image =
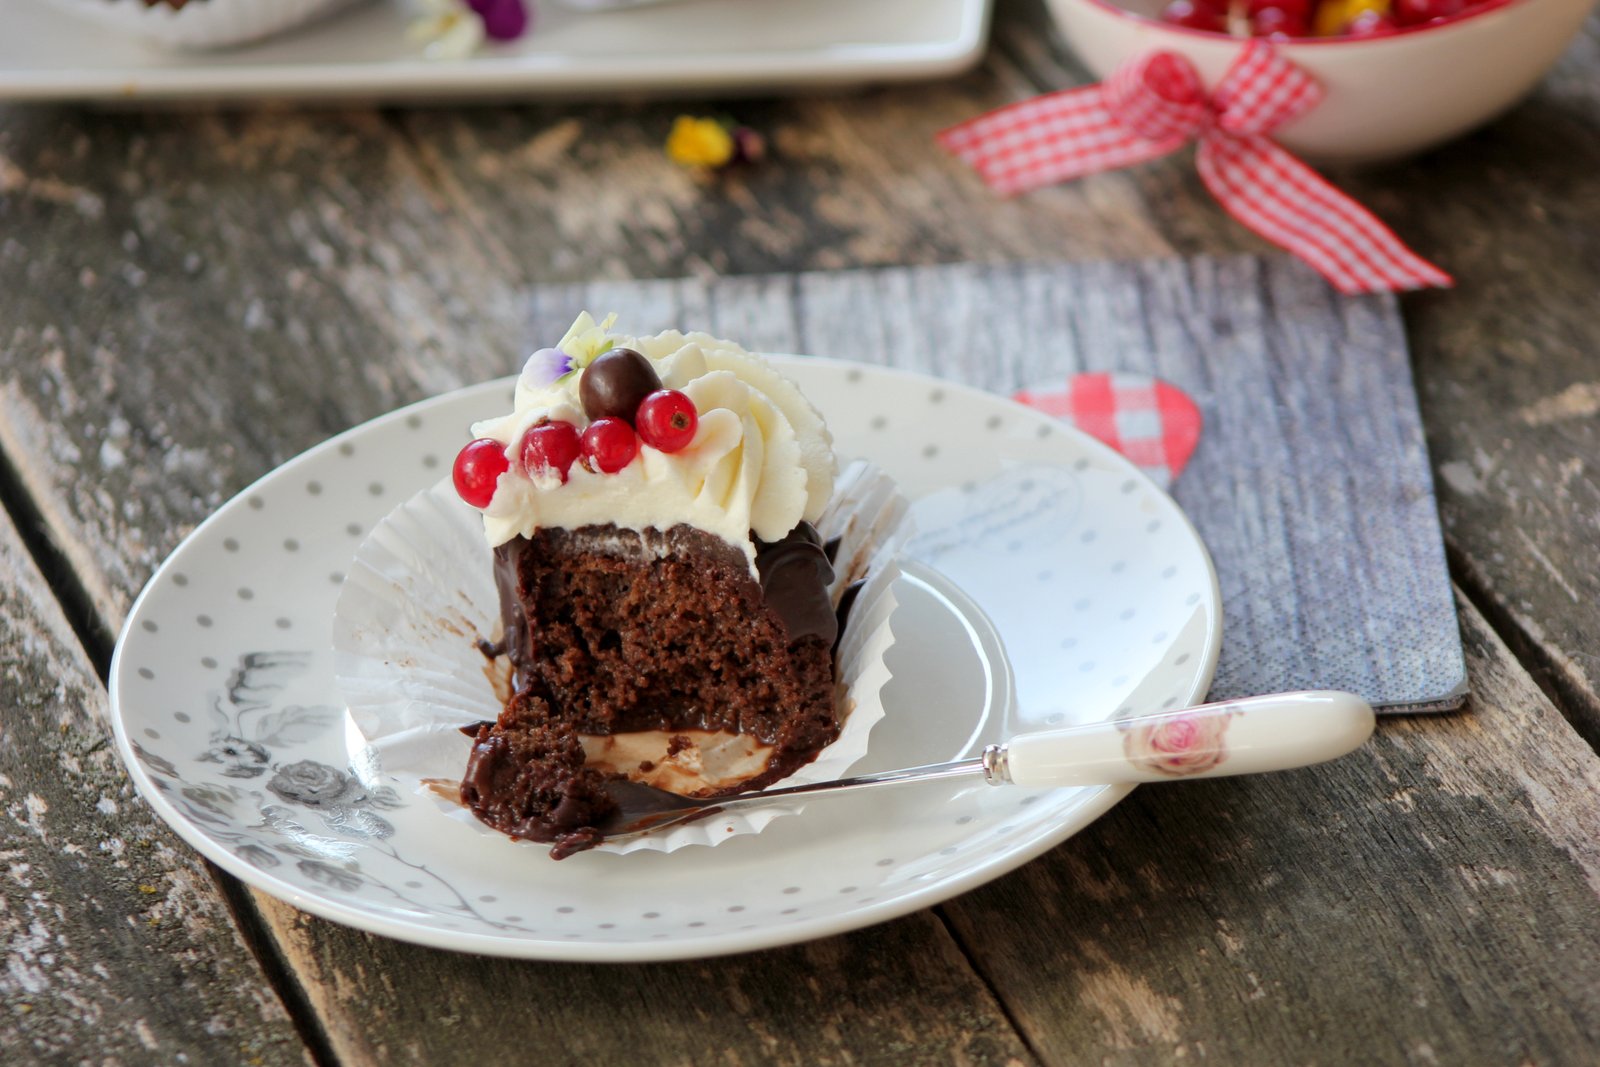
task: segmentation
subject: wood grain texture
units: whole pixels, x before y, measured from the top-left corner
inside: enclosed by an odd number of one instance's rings
[[[43,108],[0,111],[0,444],[98,612],[104,644],[154,564],[220,501],[312,442],[405,401],[510,370],[532,338],[521,297],[531,283],[940,262],[1123,258],[1263,249],[1211,205],[1185,157],[1000,202],[930,145],[932,131],[1016,98],[1082,81],[1035,0],[999,4],[995,51],[978,72],[947,83],[808,100],[741,102],[730,109],[770,134],[776,156],[761,168],[703,180],[671,168],[657,148],[680,104],[385,112],[115,113]],[[1275,783],[1208,783],[1164,801],[1151,789],[1063,850],[950,909],[966,944],[993,929],[1016,962],[985,956],[985,974],[1046,1061],[1168,1062],[1176,1053],[1272,1047],[1297,1062],[1355,1046],[1361,1033],[1391,1062],[1579,1062],[1594,1059],[1593,1021],[1570,1017],[1579,992],[1593,1003],[1592,930],[1572,917],[1592,879],[1594,766],[1501,649],[1472,659],[1480,699],[1473,717],[1393,725],[1354,772],[1303,772],[1305,797]],[[1462,578],[1547,672],[1568,710],[1600,738],[1595,599],[1594,371],[1600,24],[1594,21],[1548,85],[1495,126],[1416,162],[1337,177],[1422,251],[1459,275],[1460,290],[1404,300],[1448,536]],[[261,903],[333,1046],[350,1059],[434,1049],[460,1016],[432,1009],[496,996],[482,974],[506,978],[519,1017],[529,993],[597,1050],[575,997],[618,986],[637,1002],[606,1016],[646,1061],[670,993],[687,999],[722,965],[595,969],[521,967],[445,957],[368,938]],[[862,1010],[834,1023],[823,995],[852,997],[816,947],[749,957],[717,991],[759,1035],[727,1052],[758,1063],[790,1041],[840,1062],[911,1062],[916,1055],[870,1036],[871,1019],[917,1001],[921,979],[903,968],[874,970]],[[980,1008],[957,1022],[984,1042],[938,1029],[928,1059],[1004,1062],[1022,1054],[924,915],[832,944],[841,968],[931,957],[939,1010],[970,997]],[[693,1034],[667,1031],[658,1062],[701,1062]],[[126,1004],[105,1008],[99,1026],[125,1035],[142,1013]],[[1056,926],[997,913],[1008,905],[1032,915],[1059,908]],[[769,976],[782,963],[804,978],[803,990]],[[109,989],[140,988],[107,962]],[[1279,885],[1301,913],[1271,903]]]
[[[344,427],[411,400],[504,371],[519,345],[509,282],[499,291],[507,302],[496,333],[496,280],[506,274],[494,251],[452,223],[405,143],[376,113],[134,116],[19,112],[0,129],[0,157],[11,176],[0,203],[0,318],[8,325],[0,339],[0,441],[103,619],[119,618],[152,569],[200,518],[253,478]],[[58,186],[78,190],[70,197],[38,193]]]
[[[1600,812],[1581,798],[1600,794],[1600,762],[1530,680],[1479,614],[1464,602],[1461,610],[1475,690],[1471,714],[1382,721],[1375,742],[1331,765],[1272,775],[1142,788],[1097,824],[1037,862],[942,907],[965,945],[1046,1062],[1124,1064],[1177,1062],[1341,1064],[1556,1064],[1591,1062],[1600,1046],[1600,957]]]
[[[579,1065],[613,1063],[795,1067],[922,1064],[1019,1067],[1036,1062],[931,911],[860,932],[791,948],[694,963],[615,965],[553,964],[478,958],[405,945],[322,922],[268,898],[259,898],[267,921],[328,1031],[330,1044],[342,1064],[443,1063]]]
[[[0,513],[0,676],[6,693],[0,728],[0,934],[6,955],[0,985],[0,1058],[9,1064],[310,1064],[292,1024],[239,933],[210,869],[138,800],[113,750],[104,717],[106,695],[8,519]]]

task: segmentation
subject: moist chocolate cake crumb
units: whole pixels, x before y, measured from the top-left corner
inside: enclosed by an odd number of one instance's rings
[[[508,721],[504,714],[499,723],[483,726],[478,732],[461,786],[461,800],[484,822],[513,837],[555,843],[563,856],[597,844],[601,838],[594,827],[616,811],[616,805],[605,789],[606,776],[584,765],[585,754],[575,733],[537,720],[537,715]],[[525,714],[531,701],[512,701]]]
[[[515,693],[494,727],[479,732],[462,788],[462,797],[481,820],[514,836],[557,842],[556,857],[597,844],[599,834],[585,835],[612,810],[600,773],[586,767],[577,734],[598,735],[646,730],[719,730],[752,736],[776,750],[765,772],[726,791],[737,792],[775,782],[810,760],[838,735],[833,650],[838,623],[826,589],[833,575],[815,531],[804,522],[780,542],[757,544],[757,581],[744,554],[719,537],[685,526],[639,532],[608,526],[538,530],[531,538],[515,538],[495,550],[507,652],[514,668]],[[667,748],[674,755],[691,743],[678,734]]]

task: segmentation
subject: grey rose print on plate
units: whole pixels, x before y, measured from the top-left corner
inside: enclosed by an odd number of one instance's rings
[[[291,703],[283,698],[295,680],[309,670],[313,654],[305,651],[260,651],[243,654],[221,690],[209,695],[209,747],[185,760],[154,753],[135,740],[131,746],[156,788],[190,819],[205,826],[208,835],[228,846],[241,860],[262,871],[346,893],[377,892],[407,911],[439,914],[499,930],[527,929],[485,916],[445,879],[404,857],[391,841],[397,829],[383,814],[406,804],[394,788],[295,751],[326,735],[343,713],[332,705]]]
[[[304,707],[295,704],[273,711],[273,699],[295,675],[305,671],[311,655],[304,652],[256,652],[243,655],[238,666],[230,675],[224,692],[213,696],[211,711],[213,730],[210,748],[199,756],[200,761],[221,764],[223,776],[243,779],[256,778],[265,772],[270,758],[269,748],[303,743],[338,716],[336,709],[326,706]]]

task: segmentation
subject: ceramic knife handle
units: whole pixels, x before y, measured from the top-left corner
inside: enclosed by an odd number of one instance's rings
[[[1175,711],[1060,730],[1017,735],[985,757],[991,780],[1026,785],[1061,786],[1158,782],[1187,778],[1216,777],[1289,769],[1337,758],[1359,747],[1372,733],[1375,720],[1371,705],[1354,694],[1334,691],[1309,691],[1254,697],[1191,707]]]

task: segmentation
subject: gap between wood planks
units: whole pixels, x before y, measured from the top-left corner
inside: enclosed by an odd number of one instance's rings
[[[205,865],[220,888],[223,897],[245,942],[286,1011],[311,1058],[318,1067],[338,1067],[339,1061],[327,1031],[312,1005],[304,988],[277,948],[274,940],[247,887],[206,859]]]
[[[48,526],[11,459],[0,451],[0,504],[12,517],[25,546],[58,602],[103,685],[107,682],[115,635],[95,610],[87,589],[49,532]],[[1470,559],[1447,541],[1450,571],[1472,607],[1480,612],[1562,714],[1591,748],[1600,748],[1600,737],[1584,728],[1584,723],[1600,721],[1600,714],[1585,714],[1590,704],[1583,692],[1567,685],[1559,664],[1518,624],[1509,608],[1497,601]],[[208,861],[205,865],[219,888],[235,923],[318,1067],[334,1067],[339,1062],[323,1025],[298,978],[279,951],[248,889]],[[943,905],[932,910],[975,976],[984,985],[1009,1027],[1036,1062],[1046,1061],[972,950],[959,934]],[[463,200],[458,191],[444,189],[446,175],[403,121],[388,111],[384,115],[428,181],[453,201]],[[1025,56],[1010,55],[1015,73],[1031,81]],[[499,242],[474,218],[473,225],[483,239],[499,250]],[[997,48],[1008,55],[1011,50],[998,43]]]
[[[107,686],[116,636],[96,613],[89,593],[52,537],[46,521],[30,495],[11,458],[0,449],[0,506],[10,517],[24,547],[56,599],[103,688]],[[325,1031],[306,999],[304,992],[272,945],[272,940],[244,885],[202,856],[201,862],[220,894],[242,938],[286,1012],[296,1032],[317,1067],[338,1067]],[[103,737],[96,745],[109,744],[109,737]]]
[[[1050,1062],[1035,1042],[1028,1029],[1020,1021],[988,971],[982,965],[980,961],[951,920],[944,904],[935,904],[930,910],[944,929],[945,933],[967,964],[971,972],[987,991],[1001,1015],[1036,1064],[1045,1064]]]
[[[9,515],[26,551],[43,577],[62,610],[69,625],[88,657],[102,686],[107,685],[115,636],[97,614],[87,589],[74,572],[68,558],[52,537],[47,520],[36,505],[11,457],[0,448],[0,507]]]
[[[1507,645],[1519,664],[1588,746],[1600,754],[1600,707],[1582,687],[1573,683],[1562,663],[1517,620],[1510,608],[1492,595],[1478,569],[1447,535],[1445,541],[1448,568],[1453,579],[1472,605],[1482,614],[1497,637]]]
[[[75,634],[88,655],[102,684],[107,681],[113,640],[104,620],[95,614],[86,589],[55,542],[9,456],[0,451],[0,503],[11,516],[26,549],[60,603]],[[239,932],[283,1006],[307,1052],[319,1067],[337,1067],[339,1062],[326,1029],[296,975],[279,950],[247,888],[208,861],[204,865],[220,891]],[[1575,698],[1562,684],[1559,669],[1486,589],[1471,562],[1446,539],[1450,570],[1469,606],[1482,614],[1495,634],[1509,646],[1520,663],[1592,749],[1596,740],[1581,731],[1582,716],[1575,715],[1569,703]],[[976,979],[982,983],[1007,1025],[1035,1062],[1048,1062],[942,904],[931,909]]]

